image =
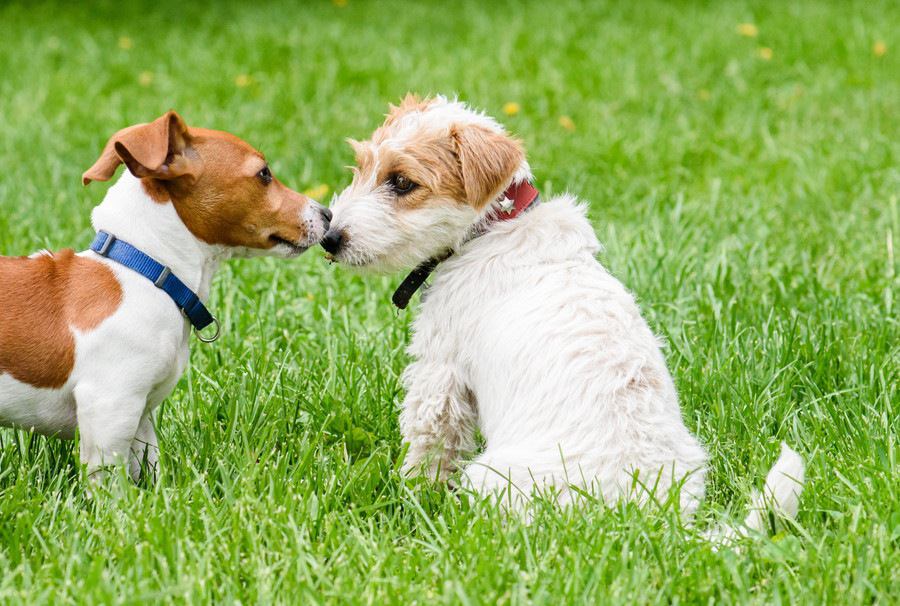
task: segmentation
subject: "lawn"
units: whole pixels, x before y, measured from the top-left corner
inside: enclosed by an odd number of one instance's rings
[[[230,130],[264,150],[281,180],[325,201],[348,182],[352,154],[344,138],[365,137],[406,90],[455,94],[497,116],[524,141],[544,194],[569,190],[590,202],[592,223],[606,248],[601,259],[636,295],[652,327],[667,340],[666,354],[682,398],[685,419],[711,451],[711,474],[699,528],[740,513],[785,439],[808,459],[808,480],[797,525],[776,537],[717,552],[675,522],[673,512],[598,505],[562,512],[538,503],[531,526],[466,496],[401,478],[397,407],[412,312],[394,311],[389,296],[401,276],[361,277],[327,264],[318,249],[295,261],[251,260],[231,263],[219,274],[209,306],[223,319],[224,337],[212,347],[195,342],[191,367],[158,417],[163,466],[158,481],[85,498],[74,444],[0,429],[0,603],[624,603],[892,603],[900,593],[900,277],[900,6],[891,2],[633,2],[422,2],[194,3],[159,0],[142,8],[133,3],[0,3],[0,255],[25,255],[41,248],[87,247],[92,237],[89,214],[108,186],[78,182],[112,131],[176,108],[190,124]]]

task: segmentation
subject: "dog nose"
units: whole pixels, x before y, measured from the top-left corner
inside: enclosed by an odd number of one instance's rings
[[[330,229],[325,235],[321,242],[321,246],[329,253],[333,254],[337,254],[341,247],[343,240],[343,233],[338,230]]]
[[[333,213],[329,208],[325,207],[321,207],[320,212],[326,224],[330,224],[333,217]]]

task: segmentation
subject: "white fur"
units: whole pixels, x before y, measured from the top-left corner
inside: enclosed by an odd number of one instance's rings
[[[470,239],[487,214],[448,204],[442,217],[434,210],[397,209],[377,184],[356,181],[336,199],[332,227],[351,235],[345,249],[334,256],[338,261],[371,269],[410,267],[451,244],[457,252],[436,269],[422,302],[409,351],[414,360],[402,377],[407,391],[400,417],[401,432],[408,449],[403,469],[410,474],[424,473],[444,480],[459,467],[464,485],[518,508],[537,490],[552,489],[560,503],[573,502],[582,490],[600,496],[607,502],[665,500],[674,487],[684,518],[689,519],[703,499],[708,454],[683,421],[676,391],[661,351],[661,343],[646,324],[631,293],[594,258],[600,247],[582,204],[568,194],[550,199],[514,220],[492,224],[484,235]],[[769,475],[764,493],[784,513],[795,516],[803,473],[803,461],[787,448]],[[499,125],[459,103],[440,100],[429,109],[409,114],[411,133],[433,119],[429,128],[448,129],[452,123],[477,122],[503,132]],[[475,429],[482,433],[486,446],[472,461],[463,456],[475,448]],[[756,512],[745,521],[750,529],[763,530],[762,520]],[[526,161],[512,180],[518,183],[530,174]],[[409,141],[387,141],[383,145],[409,145]]]
[[[137,479],[143,460],[155,469],[158,448],[152,421],[153,411],[168,396],[183,373],[189,358],[190,326],[170,297],[138,273],[89,251],[79,254],[108,265],[122,286],[123,300],[116,312],[91,331],[83,333],[72,327],[76,345],[75,365],[66,384],[61,389],[38,389],[0,373],[0,424],[71,439],[79,428],[81,460],[91,474],[106,465],[129,459],[131,475]],[[135,246],[165,265],[205,301],[209,294],[211,282],[220,262],[232,257],[261,253],[207,244],[196,238],[182,223],[172,204],[155,203],[144,191],[139,181],[126,170],[91,216],[94,229],[106,231]],[[318,227],[309,231],[310,245],[319,240],[324,230],[315,204],[306,204],[306,222],[316,221]],[[285,245],[264,252],[277,256],[290,256],[295,253]]]
[[[624,495],[642,500],[652,495],[665,495],[672,483],[685,479],[681,507],[690,514],[703,496],[706,453],[683,424],[675,390],[656,339],[644,322],[630,293],[593,258],[600,248],[581,207],[569,195],[550,200],[516,220],[494,226],[489,232],[465,245],[436,271],[421,307],[410,352],[417,360],[404,376],[409,391],[400,422],[410,447],[407,469],[416,468],[441,439],[446,445],[439,462],[449,467],[471,436],[453,436],[453,431],[471,433],[472,423],[436,425],[449,418],[477,417],[487,448],[464,469],[467,482],[482,493],[503,490],[510,479],[522,496],[530,495],[533,487],[555,486],[562,502],[572,498],[571,484],[597,493],[612,502]]]
[[[341,218],[337,226],[332,222],[332,228],[344,230],[349,244],[341,253],[341,261],[352,266],[364,266],[371,271],[390,272],[413,266],[439,252],[455,246],[464,232],[479,219],[479,215],[472,207],[455,205],[449,202],[425,208],[413,213],[396,213],[390,197],[383,186],[376,186],[358,194],[347,192],[331,205],[334,213]],[[377,224],[377,230],[368,228]],[[419,236],[427,233],[427,238]]]

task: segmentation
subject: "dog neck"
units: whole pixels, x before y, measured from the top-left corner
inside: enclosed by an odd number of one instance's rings
[[[206,244],[193,235],[180,219],[173,204],[168,202],[159,203],[150,198],[139,179],[126,170],[120,178],[108,191],[103,202],[92,211],[92,224],[95,230],[103,230],[132,245],[166,266],[204,301],[208,298],[213,277],[221,262],[229,257],[229,251],[224,247]]]
[[[490,229],[493,224],[514,219],[526,212],[539,202],[539,191],[527,180],[511,183],[501,196],[491,204],[489,211],[479,223],[483,230],[475,233],[474,238]]]
[[[538,190],[532,185],[529,178],[520,178],[517,177],[486,210],[481,219],[454,248],[438,254],[419,265],[407,276],[394,293],[392,299],[394,305],[400,309],[405,309],[414,293],[420,289],[439,264],[455,254],[464,244],[489,232],[492,225],[501,222],[512,220],[529,211],[540,202]]]

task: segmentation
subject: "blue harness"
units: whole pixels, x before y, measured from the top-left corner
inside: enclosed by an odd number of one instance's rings
[[[118,239],[113,235],[101,230],[97,234],[90,248],[94,252],[134,271],[146,278],[170,297],[193,327],[199,340],[208,344],[218,339],[220,332],[220,325],[200,300],[198,296],[165,266],[130,244]],[[211,338],[204,338],[199,332],[214,323],[216,330]]]

